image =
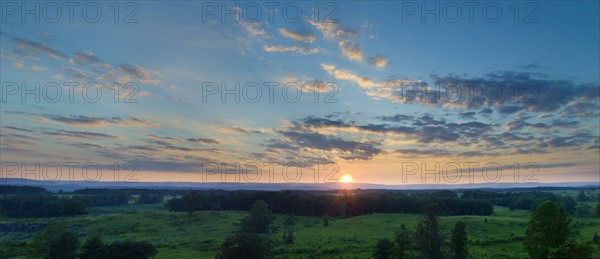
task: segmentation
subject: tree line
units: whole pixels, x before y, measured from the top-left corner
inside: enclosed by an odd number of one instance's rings
[[[426,194],[414,195],[392,192],[361,192],[343,191],[333,194],[323,194],[305,191],[263,191],[257,192],[237,191],[218,193],[207,193],[199,191],[192,191],[179,198],[170,199],[165,206],[171,211],[192,213],[193,211],[210,210],[249,210],[256,201],[261,200],[266,202],[274,213],[310,216],[319,216],[326,215],[338,217],[354,216],[377,213],[421,213],[424,205],[431,203],[437,204],[440,214],[445,215],[491,215],[493,211],[493,204],[486,200],[457,198],[456,193],[449,191],[442,191]]]
[[[66,193],[54,194],[38,187],[3,185],[1,189],[0,204],[0,215],[11,217],[46,217],[69,216],[87,214],[87,207],[114,206],[127,205],[132,197],[131,193],[126,190],[115,190],[111,194],[110,189],[93,190],[87,189],[74,191],[73,193]],[[152,190],[143,190],[135,202],[139,204],[163,203],[163,192],[151,193]]]
[[[462,193],[461,198],[466,199],[488,200],[495,205],[508,207],[512,210],[516,209],[533,210],[546,201],[551,201],[561,205],[569,214],[573,214],[576,210],[576,202],[574,198],[570,196],[559,196],[553,193],[536,191],[532,192],[496,192],[481,190],[467,190]]]

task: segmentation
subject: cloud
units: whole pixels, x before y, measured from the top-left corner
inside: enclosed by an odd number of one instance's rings
[[[334,39],[347,38],[352,37],[358,34],[358,31],[353,29],[345,28],[337,21],[328,21],[318,22],[311,19],[306,20],[319,31],[322,33],[325,38]]]
[[[12,126],[6,126],[2,127],[3,129],[8,130],[18,131],[29,132],[33,132],[33,130],[23,128]]]
[[[194,143],[212,144],[220,144],[220,142],[218,140],[205,138],[188,138],[185,140]]]
[[[401,114],[397,114],[392,116],[387,116],[377,117],[380,119],[384,121],[399,122],[409,121],[413,119],[414,117],[415,116]]]
[[[75,53],[73,58],[72,59],[73,62],[79,64],[86,64],[94,66],[103,68],[104,69],[111,69],[111,66],[105,63],[92,52],[88,51],[89,52],[77,52]]]
[[[560,115],[564,117],[575,118],[575,117],[584,118],[596,118],[600,117],[600,104],[597,102],[578,101],[576,102],[572,102],[565,106]]]
[[[220,141],[216,140],[217,139],[205,138],[178,138],[166,136],[149,135],[152,139],[147,140],[146,142],[153,144],[155,144],[166,147],[173,146],[173,142],[183,143],[206,144],[220,144]]]
[[[315,35],[310,32],[300,33],[302,32],[294,32],[289,30],[285,28],[281,28],[280,27],[279,32],[282,36],[293,39],[297,41],[311,43],[315,41],[317,39]]]
[[[16,46],[22,50],[32,52],[38,54],[45,54],[53,58],[58,59],[62,59],[66,58],[65,55],[64,55],[54,48],[51,47],[47,45],[35,42],[17,38],[15,38]]]
[[[369,64],[381,68],[385,67],[389,64],[389,60],[383,56],[377,55],[370,58],[369,59]]]
[[[35,66],[35,65],[30,68],[34,71],[47,71],[48,69],[48,68],[40,66]]]
[[[345,160],[369,160],[374,156],[383,152],[379,147],[378,149],[379,143],[370,141],[361,141],[345,140],[337,137],[324,135],[316,132],[281,131],[280,132],[286,139],[276,141],[267,146],[271,148],[280,149],[290,149],[294,150],[299,149],[313,149],[333,152],[337,153],[336,156]],[[286,143],[283,145],[280,143]]]
[[[281,81],[286,85],[300,90],[305,93],[311,93],[313,92],[324,93],[338,90],[337,85],[333,85],[333,83],[325,82],[321,80],[310,78],[300,79],[293,77],[286,77]]]
[[[266,27],[265,23],[258,21],[256,22],[243,22],[242,25],[250,35],[250,36],[255,37],[266,38],[270,38],[270,34],[266,31],[265,27]]]
[[[365,124],[361,124],[354,122],[345,122],[341,120],[333,120],[325,118],[320,118],[312,116],[307,117],[293,124],[295,129],[314,130],[329,128],[335,131],[340,130],[355,131],[369,133],[376,133],[382,135],[392,134],[418,140],[420,143],[443,142],[450,142],[458,140],[460,138],[474,140],[478,140],[484,133],[492,131],[493,125],[475,121],[454,123],[449,123],[443,119],[438,120],[428,114],[425,114],[419,117],[407,116],[404,115],[379,117],[388,121],[399,121],[411,124],[410,126],[372,123]]]
[[[424,81],[407,78],[392,79],[376,82],[367,77],[357,75],[349,71],[340,69],[328,64],[321,64],[322,69],[337,79],[354,82],[368,90],[366,94],[377,99],[386,99],[392,102],[418,104],[448,108],[457,108],[477,110],[479,114],[492,114],[494,110],[501,114],[512,114],[523,111],[534,112],[551,112],[563,109],[563,115],[576,115],[588,117],[593,117],[598,114],[597,109],[600,98],[600,84],[577,84],[569,80],[549,79],[538,73],[507,71],[489,73],[481,77],[468,78],[451,74],[447,76],[431,75],[434,81],[430,84]]]
[[[42,121],[53,121],[77,126],[98,127],[106,126],[111,125],[121,126],[142,127],[156,127],[159,125],[158,123],[144,120],[133,117],[126,118],[116,117],[98,117],[80,116],[74,115],[68,116],[45,114],[41,116]]]
[[[339,45],[342,55],[346,57],[347,59],[351,60],[362,61],[363,59],[363,55],[362,51],[358,45],[359,44],[352,43],[346,40],[342,41],[340,41],[338,45]]]
[[[312,55],[318,53],[322,51],[320,48],[316,48],[297,46],[288,46],[276,45],[270,46],[266,45],[262,48],[267,52],[294,52],[298,53],[302,55]]]
[[[232,134],[249,134],[250,132],[244,129],[237,126],[230,126],[226,127],[222,127],[218,130],[220,130],[220,132]]]
[[[59,130],[57,131],[46,131],[40,132],[43,134],[58,137],[78,138],[89,139],[107,138],[112,139],[119,139],[119,137],[117,136],[107,134],[103,133],[90,132],[78,131]]]
[[[25,67],[25,63],[22,61],[15,61],[14,60],[13,65],[16,67],[20,69],[26,68]]]
[[[431,88],[430,96],[442,96],[447,95],[443,88],[450,86],[461,93],[460,98],[455,98],[451,104],[447,101],[432,102],[430,98],[425,98],[430,105],[448,105],[470,109],[480,109],[486,107],[496,107],[500,113],[509,114],[524,110],[532,112],[552,112],[566,106],[575,101],[598,101],[600,97],[600,85],[588,84],[577,84],[569,80],[549,79],[537,73],[510,71],[501,71],[487,74],[481,77],[466,78],[454,75],[443,76],[433,75],[435,88]],[[408,101],[418,100],[418,93]],[[515,86],[519,90],[515,95]],[[468,93],[477,93],[469,97]]]
[[[120,65],[117,69],[121,72],[125,74],[126,76],[120,79],[119,78],[119,82],[128,82],[130,78],[131,77],[132,77],[142,83],[145,83],[154,85],[158,85],[161,81],[153,79],[151,73],[146,69],[140,66],[127,64],[122,64],[124,65]]]
[[[340,80],[351,81],[357,83],[359,86],[364,87],[371,87],[376,85],[373,81],[368,78],[356,75],[349,71],[338,69],[337,70],[335,66],[327,64],[321,64],[322,69],[335,78]]]
[[[86,82],[96,82],[95,77],[96,79],[97,74],[78,67],[70,67],[65,65],[61,65],[61,69],[67,74],[72,76],[74,79]]]
[[[396,90],[392,88],[399,88],[404,85],[408,84],[412,84],[419,83],[420,81],[409,79],[392,79],[380,82],[375,82],[369,78],[360,76],[346,70],[338,69],[333,65],[326,64],[322,63],[321,68],[336,79],[341,80],[354,82],[364,88],[368,88],[373,91],[367,94],[369,95],[377,97],[389,98]]]

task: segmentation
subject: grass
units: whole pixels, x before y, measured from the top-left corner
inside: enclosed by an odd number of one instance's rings
[[[70,230],[84,234],[101,236],[105,241],[126,240],[148,241],[156,245],[159,251],[157,258],[214,258],[222,241],[227,237],[233,235],[239,229],[239,221],[248,213],[237,211],[201,211],[192,214],[168,212],[160,204],[91,208],[88,215],[66,218],[20,219],[1,218],[2,222],[42,222],[61,222],[66,224]],[[313,254],[320,258],[369,258],[372,254],[374,244],[381,238],[393,238],[394,232],[399,229],[401,224],[405,224],[409,229],[413,229],[420,216],[416,214],[373,214],[347,218],[331,219],[328,226],[324,227],[320,218],[296,216],[296,224],[292,226],[295,232],[296,242],[291,245],[284,245],[281,241],[282,230],[289,228],[283,224],[284,215],[276,215],[272,236],[276,257],[305,258],[309,254]],[[441,217],[441,224],[448,235],[455,223],[460,220],[466,223],[469,240],[469,250],[472,258],[527,258],[521,242],[530,215],[529,211],[518,210],[512,211],[504,207],[495,207],[493,216],[457,216]],[[577,241],[591,241],[595,232],[600,231],[600,219],[591,217],[574,217],[573,222]],[[0,237],[3,245],[10,245],[13,239],[30,242],[33,234],[18,233]],[[595,255],[600,255],[596,247]],[[79,239],[84,242],[85,236]]]

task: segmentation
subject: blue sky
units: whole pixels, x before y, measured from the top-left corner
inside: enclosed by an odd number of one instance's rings
[[[138,181],[203,181],[221,181],[219,173],[227,174],[227,181],[235,181],[232,172],[262,172],[261,182],[275,181],[324,182],[351,174],[355,181],[387,184],[452,182],[448,177],[458,164],[465,175],[456,182],[511,181],[569,182],[598,181],[599,160],[600,6],[595,1],[560,2],[490,2],[503,13],[494,23],[489,20],[493,13],[489,2],[477,2],[471,23],[465,3],[455,2],[462,12],[456,23],[450,21],[455,9],[446,2],[379,2],[353,1],[320,3],[317,9],[313,2],[289,2],[302,10],[302,16],[290,21],[295,12],[283,3],[273,9],[273,22],[267,21],[268,8],[261,2],[256,2],[264,15],[257,21],[250,19],[256,10],[244,2],[224,2],[229,13],[223,21],[220,2],[214,15],[206,9],[215,2],[173,1],[149,1],[126,7],[123,1],[116,23],[110,2],[99,2],[102,15],[96,23],[87,22],[76,7],[73,23],[63,15],[56,24],[46,21],[52,14],[42,13],[41,22],[3,5],[0,58],[2,83],[1,132],[2,171],[4,177],[23,177],[26,167],[39,172],[25,177],[43,179],[48,163],[79,162],[74,179],[89,179],[79,169],[98,164],[104,172],[94,180],[114,180],[110,166],[116,163],[125,171],[134,171]],[[33,88],[39,82],[38,103],[31,94],[21,98],[25,87]],[[432,14],[421,16],[423,8],[432,9],[438,3],[439,23]],[[225,87],[232,90],[239,82],[238,103],[235,94],[220,96]],[[55,86],[60,85],[62,95],[53,102]],[[257,84],[263,94],[252,102]],[[302,169],[298,178],[283,175]],[[97,102],[91,102],[97,89],[102,89]],[[323,18],[333,10],[335,22]],[[214,83],[220,92],[207,95]],[[472,178],[467,177],[470,164],[475,172]],[[73,101],[69,100],[68,89],[74,90]],[[66,177],[66,166],[61,166],[63,181]],[[421,177],[428,169],[438,173]],[[135,23],[123,23],[126,18],[137,19]],[[517,163],[520,177],[514,178]],[[64,84],[80,83],[71,88]]]

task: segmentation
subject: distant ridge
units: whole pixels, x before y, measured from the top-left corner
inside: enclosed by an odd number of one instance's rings
[[[362,183],[322,183],[318,184],[312,183],[216,183],[186,182],[106,182],[70,181],[39,181],[27,179],[13,178],[0,179],[0,185],[5,185],[32,186],[41,187],[54,192],[61,190],[66,191],[70,191],[87,188],[109,188],[113,189],[130,188],[157,189],[190,189],[207,190],[211,189],[218,190],[267,190],[271,191],[288,190],[326,190],[349,189],[378,189],[401,190],[425,190],[448,189],[499,189],[522,188],[549,187],[600,187],[600,183],[586,182],[546,183],[514,183],[510,182],[498,183],[449,184],[421,184],[393,185]]]

